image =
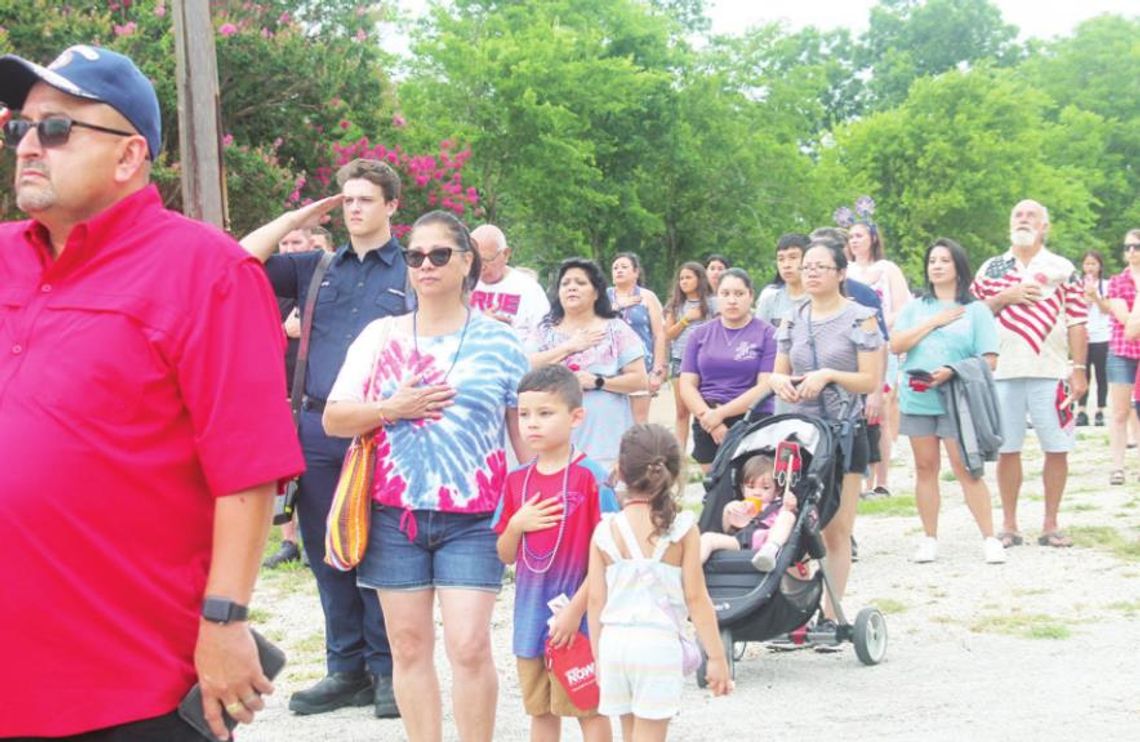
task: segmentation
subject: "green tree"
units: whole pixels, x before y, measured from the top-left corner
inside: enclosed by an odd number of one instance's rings
[[[1073,128],[1083,112],[1104,120],[1104,135],[1099,138],[1090,138],[1077,131],[1075,136],[1055,143],[1053,154],[1064,162],[1095,171],[1097,176],[1093,189],[1098,211],[1093,244],[1116,246],[1127,230],[1140,224],[1140,58],[1140,18],[1104,15],[1079,24],[1072,36],[1056,39],[1018,69],[1019,75],[1026,83],[1047,92],[1057,104],[1052,119]],[[1121,255],[1113,250],[1112,260],[1117,263]]]
[[[999,8],[989,0],[882,0],[871,9],[869,27],[862,39],[856,60],[872,75],[868,84],[868,102],[871,110],[884,110],[897,106],[906,98],[909,87],[917,79],[972,65],[984,60],[1000,64],[1012,64],[1020,58],[1021,50],[1016,44],[1017,28],[1004,22]]]
[[[877,202],[876,220],[885,233],[888,251],[903,265],[912,281],[922,277],[921,255],[932,240],[942,235],[958,240],[968,251],[975,268],[985,258],[1008,247],[1008,212],[1019,199],[1034,198],[1048,206],[1053,224],[1050,245],[1073,257],[1087,245],[1096,219],[1090,184],[1096,182],[1097,173],[1075,163],[1059,162],[1053,155],[1061,144],[1079,136],[1085,149],[1095,152],[1103,144],[1104,121],[1094,115],[1068,112],[1055,123],[1049,120],[1052,102],[1046,94],[1021,84],[1010,71],[981,69],[967,72],[955,71],[916,81],[904,103],[896,109],[876,114],[837,130],[835,147],[825,154],[825,167],[850,173],[850,198],[867,191]]]
[[[210,2],[215,25],[222,110],[221,118],[231,229],[239,235],[280,212],[292,190],[307,183],[314,194],[321,192],[329,177],[332,154],[326,132],[339,131],[339,123],[348,119],[374,136],[390,134],[385,58],[377,45],[374,29],[379,10],[351,0],[263,0],[256,2]],[[83,43],[104,46],[131,56],[156,86],[163,118],[163,151],[153,173],[168,206],[180,208],[177,101],[172,17],[166,0],[113,0],[60,3],[49,0],[0,0],[0,53],[14,53],[45,64],[71,44]],[[1,205],[4,219],[18,217],[9,196]],[[12,158],[5,158],[0,177],[10,182]]]

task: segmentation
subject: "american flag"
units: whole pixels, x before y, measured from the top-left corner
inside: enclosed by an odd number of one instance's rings
[[[1008,304],[997,314],[997,321],[1005,329],[1022,337],[1035,354],[1039,354],[1046,339],[1054,330],[1063,314],[1067,320],[1065,326],[1074,322],[1087,320],[1087,305],[1084,297],[1081,277],[1066,260],[1060,259],[1046,263],[1040,271],[1035,264],[1023,272],[1019,267],[1015,256],[1008,255],[992,258],[986,263],[971,287],[975,296],[985,301],[1010,287],[1025,282],[1036,282],[1042,289],[1042,298],[1036,302],[1024,304]]]

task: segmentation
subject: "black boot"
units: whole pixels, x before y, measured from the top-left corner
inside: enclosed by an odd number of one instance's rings
[[[273,569],[285,563],[299,560],[301,557],[299,549],[296,543],[291,540],[283,540],[278,550],[264,561],[262,567],[268,569]]]
[[[344,673],[331,673],[310,688],[294,693],[289,702],[289,709],[297,714],[303,715],[324,713],[348,706],[360,707],[373,703],[374,696],[372,675],[365,671]]]
[[[373,676],[374,698],[374,711],[376,718],[400,718],[400,713],[394,695],[391,676],[377,674]]]

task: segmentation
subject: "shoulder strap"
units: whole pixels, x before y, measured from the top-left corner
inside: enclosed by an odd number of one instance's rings
[[[613,517],[626,544],[627,551],[632,559],[644,559],[644,553],[636,536],[632,528],[627,519],[624,510]]]
[[[293,421],[295,426],[299,425],[304,383],[307,371],[307,365],[313,318],[317,297],[321,283],[335,255],[329,252],[323,252],[314,271],[309,284],[301,319],[301,333],[291,386],[291,404]]]

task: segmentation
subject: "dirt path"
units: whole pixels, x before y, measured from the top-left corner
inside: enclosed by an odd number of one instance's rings
[[[776,736],[854,740],[1125,739],[1140,739],[1140,653],[1135,646],[1140,613],[1140,459],[1132,452],[1127,486],[1107,486],[1107,438],[1104,428],[1082,428],[1061,518],[1079,544],[1069,551],[1026,545],[1010,550],[1008,564],[993,566],[982,563],[980,539],[954,482],[944,482],[939,561],[919,566],[909,561],[919,529],[913,501],[908,449],[904,446],[892,467],[894,498],[863,503],[856,530],[862,560],[855,565],[845,606],[852,618],[860,606],[875,604],[886,614],[891,641],[884,664],[862,667],[850,649],[827,655],[805,650],[779,654],[752,643],[737,666],[735,695],[715,700],[689,682],[683,712],[671,723],[671,740],[758,740]],[[265,713],[238,737],[242,742],[296,740],[403,740],[400,722],[375,720],[369,708],[347,709],[316,717],[294,717],[284,708],[289,694],[323,676],[322,620],[314,586],[306,571],[287,571],[263,575],[255,602],[255,622],[287,649],[291,660]],[[494,620],[495,654],[501,680],[496,740],[527,740],[527,718],[522,709],[509,645],[513,584],[503,589]],[[1035,540],[1041,519],[1040,454],[1027,449],[1021,523],[1025,532]],[[437,645],[437,666],[443,676],[445,707],[450,703],[448,667]],[[449,712],[445,718],[445,739],[457,740]],[[576,725],[566,724],[564,739],[580,740]],[[663,404],[654,418],[672,418]],[[689,487],[688,496],[699,499],[699,487]]]

